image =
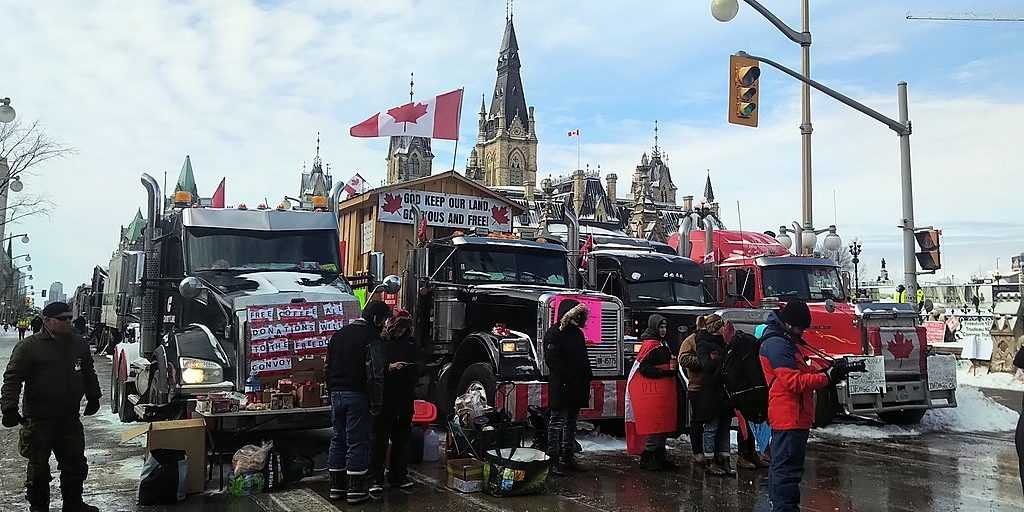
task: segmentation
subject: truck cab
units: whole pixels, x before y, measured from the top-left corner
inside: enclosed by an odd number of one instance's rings
[[[517,420],[527,419],[527,405],[546,406],[548,369],[544,361],[543,335],[556,321],[556,312],[563,301],[572,300],[588,306],[591,319],[584,329],[591,366],[595,377],[592,385],[593,405],[581,412],[581,418],[592,419],[623,417],[617,394],[624,393],[624,363],[622,355],[623,302],[613,296],[579,289],[573,285],[576,275],[570,272],[568,252],[564,247],[544,240],[523,240],[511,235],[457,234],[453,236],[421,243],[410,252],[404,302],[414,317],[417,338],[423,345],[436,393],[435,398],[442,410],[449,411],[455,398],[469,391],[479,392],[491,404],[508,410]]]

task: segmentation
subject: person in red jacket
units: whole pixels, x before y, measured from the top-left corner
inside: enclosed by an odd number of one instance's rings
[[[846,377],[848,373],[845,367],[831,367],[827,373],[816,371],[806,361],[798,346],[804,343],[800,337],[811,324],[811,316],[807,304],[795,298],[789,301],[779,313],[770,317],[759,353],[769,392],[768,421],[772,429],[770,446],[771,454],[768,487],[773,512],[799,512],[800,494],[799,485],[803,477],[807,440],[815,415],[814,392]]]

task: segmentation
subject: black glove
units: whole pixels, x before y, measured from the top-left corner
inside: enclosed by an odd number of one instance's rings
[[[10,409],[2,413],[2,425],[8,428],[12,428],[22,423],[23,419],[18,412],[17,409]]]
[[[98,399],[89,399],[84,411],[84,416],[90,416],[95,414],[100,409],[100,404]]]
[[[846,359],[839,359],[834,361],[828,369],[826,373],[830,383],[834,384],[847,379],[852,369]]]

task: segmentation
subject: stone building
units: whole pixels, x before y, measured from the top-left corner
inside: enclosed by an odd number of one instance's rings
[[[468,178],[489,187],[522,187],[524,197],[533,198],[536,183],[537,165],[537,140],[533,107],[527,107],[520,71],[521,65],[518,45],[511,15],[507,20],[497,64],[497,78],[489,110],[482,97],[479,114],[477,143],[470,153],[465,173]]]
[[[325,167],[319,154],[319,133],[318,135],[316,152],[310,172],[303,172],[301,177],[300,192],[298,198],[304,202],[310,202],[314,196],[327,197],[330,193],[333,183],[329,170],[329,165]]]
[[[434,156],[431,150],[431,139],[426,137],[402,136],[391,136],[387,159],[387,185],[408,182],[432,175],[432,160]]]

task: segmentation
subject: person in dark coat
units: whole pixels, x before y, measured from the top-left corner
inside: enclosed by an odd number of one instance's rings
[[[391,313],[390,307],[380,300],[371,300],[365,306],[359,319],[335,332],[329,341],[326,368],[327,381],[331,399],[333,433],[328,453],[328,464],[330,476],[330,499],[346,498],[349,504],[359,504],[369,499],[369,468],[370,448],[374,417],[379,415],[382,409],[384,377],[386,364],[380,334]]]
[[[87,322],[85,318],[80,316],[74,320],[73,324],[78,334],[83,336],[87,334]]]
[[[1022,489],[1024,489],[1024,402],[1022,402],[1020,414],[1015,432],[1015,446],[1018,458],[1019,474],[1022,485]],[[1020,369],[1024,370],[1024,346],[1017,353],[1013,361],[1014,366]]]
[[[667,320],[663,316],[655,314],[648,317],[648,328],[640,335],[643,343],[638,355],[637,370],[643,378],[672,383],[662,387],[658,394],[660,403],[664,403],[666,407],[673,407],[678,404],[677,398],[679,393],[678,366],[674,353],[667,340],[668,326]],[[641,456],[640,465],[641,469],[655,471],[676,469],[677,465],[667,458],[666,442],[677,424],[676,420],[670,420],[671,430],[663,431],[645,432],[644,450]],[[681,412],[677,410],[669,417],[677,417]],[[637,422],[643,422],[641,417]]]
[[[552,463],[551,472],[556,475],[563,475],[568,471],[584,471],[576,459],[574,453],[576,426],[580,409],[589,406],[592,374],[583,329],[586,325],[589,317],[588,307],[574,300],[562,300],[557,309],[558,324],[549,328],[544,336],[544,360],[549,369],[548,398],[550,412],[547,453]]]
[[[705,325],[707,321],[721,322],[721,317],[715,313],[698,317],[696,321],[696,330],[684,340],[680,347],[677,359],[680,367],[685,370],[687,378],[687,392],[686,396],[690,406],[691,414],[688,432],[693,456],[695,463],[703,465],[707,462],[703,448],[703,431],[704,423],[699,411],[700,396],[702,385],[702,367],[696,351],[696,339],[697,333],[706,329]]]
[[[719,377],[718,370],[727,350],[727,346],[722,333],[724,323],[720,317],[713,321],[705,321],[705,330],[697,332],[696,343],[697,356],[702,369],[703,383],[698,411],[704,422],[703,444],[706,461],[705,470],[711,475],[734,475],[730,460],[730,431],[731,421],[734,414],[732,405],[724,386]]]
[[[34,316],[30,323],[30,326],[33,334],[38,333],[43,329],[44,323],[43,318],[39,316]]]
[[[371,452],[371,466],[372,482],[369,489],[370,494],[375,497],[383,492],[384,467],[388,454],[388,444],[391,443],[388,479],[392,488],[408,488],[414,484],[408,477],[409,452],[416,387],[423,370],[421,351],[412,335],[414,321],[408,311],[400,308],[388,322],[383,333],[385,354],[388,365],[384,380],[383,406],[375,422],[373,444]]]
[[[88,401],[83,414],[89,417],[99,411],[101,392],[89,348],[82,338],[73,332],[71,307],[64,302],[53,302],[42,310],[44,326],[41,332],[28,337],[15,346],[5,372],[0,401],[3,426],[10,428],[21,425],[19,452],[27,459],[26,496],[32,511],[49,511],[51,476],[49,462],[51,454],[55,455],[60,473],[60,485],[64,512],[96,512],[98,508],[83,503],[83,487],[88,471],[83,427],[78,413],[83,396]],[[19,399],[24,385],[23,406],[19,414]]]

